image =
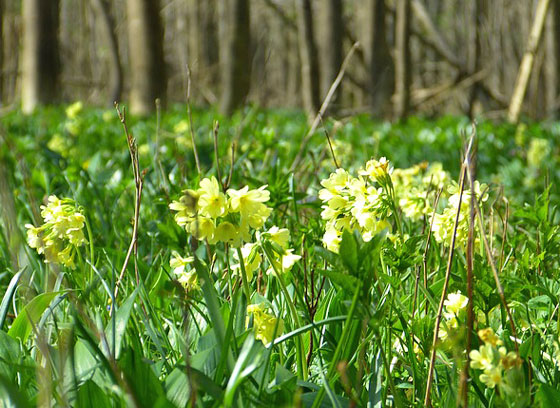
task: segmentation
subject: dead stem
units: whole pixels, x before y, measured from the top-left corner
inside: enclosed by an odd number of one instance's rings
[[[133,231],[131,241],[122,268],[115,286],[115,294],[114,292],[115,304],[118,293],[119,287],[122,280],[129,261],[132,254],[134,251],[135,271],[136,283],[139,284],[139,275],[137,261],[137,243],[139,220],[140,206],[143,187],[143,181],[145,172],[140,172],[137,147],[136,141],[129,132],[126,123],[126,111],[123,107],[122,113],[117,102],[115,104],[115,108],[124,130],[132,163],[133,172],[135,184],[135,193],[134,214]],[[115,305],[111,306],[111,314],[115,306]]]
[[[444,303],[449,283],[451,270],[455,248],[458,225],[463,195],[468,164],[466,160],[462,163],[460,179],[459,201],[456,216],[454,222],[453,231],[446,271],[445,278],[435,323],[430,362],[424,402],[424,406],[431,407],[430,396],[434,373],[436,354],[437,349],[436,348]],[[465,153],[465,157],[468,158],[472,147],[473,137],[471,137]]]

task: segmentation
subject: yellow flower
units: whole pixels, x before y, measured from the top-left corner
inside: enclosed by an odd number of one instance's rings
[[[515,352],[511,351],[505,355],[503,355],[501,359],[501,363],[505,370],[508,370],[515,367],[519,367],[521,366],[523,362],[519,355]]]
[[[172,253],[172,257],[170,260],[170,266],[173,270],[173,271],[176,275],[180,275],[184,273],[186,270],[187,265],[188,265],[194,261],[194,257],[191,256],[187,257],[183,257],[176,252],[175,251]]]
[[[187,226],[186,225],[186,230],[196,238],[199,240],[208,239],[212,244],[214,238],[216,229],[214,221],[210,218],[201,216],[199,216],[189,220],[191,220]]]
[[[253,215],[257,215],[257,214],[268,217],[270,213],[269,211],[267,215],[267,207],[263,203],[268,201],[270,198],[270,194],[265,185],[256,190],[249,190],[248,185],[239,190],[230,189],[226,192],[230,197],[230,207],[232,212],[239,212],[243,218],[248,218]]]
[[[282,249],[287,249],[290,237],[290,233],[288,229],[282,228],[278,228],[277,226],[273,226],[266,232],[266,236],[273,242],[279,245]]]
[[[170,267],[173,268],[173,272],[177,277],[178,282],[188,291],[197,290],[199,286],[198,278],[194,270],[187,270],[187,266],[194,261],[194,257],[191,256],[187,257],[181,257],[178,253],[174,251],[170,260]]]
[[[243,258],[245,269],[248,281],[251,281],[254,273],[259,267],[262,260],[262,256],[258,251],[258,246],[254,243],[246,243],[241,249],[241,253]],[[237,263],[231,266],[232,270],[237,274],[241,273],[240,272],[240,263],[237,252],[235,250],[233,256]]]
[[[330,193],[337,193],[346,187],[350,177],[347,171],[339,167],[335,172],[330,174],[329,178],[321,181],[321,185],[326,189],[319,192],[319,198],[323,201],[327,201]]]
[[[24,226],[27,228],[27,241],[30,247],[38,250],[38,254],[43,252],[44,243],[41,234],[40,228],[35,227],[29,223]]]
[[[371,179],[376,181],[381,180],[392,173],[392,168],[389,167],[389,161],[385,157],[381,157],[379,161],[372,159],[366,163],[365,169],[360,170],[358,174],[369,176]]]
[[[495,360],[499,357],[495,354],[495,348],[489,344],[485,344],[478,349],[480,350],[472,350],[469,355],[471,360],[471,365],[473,369],[477,369],[486,370],[493,368],[495,364]]]
[[[83,108],[83,104],[81,101],[77,101],[66,108],[66,116],[70,119],[75,119],[82,110]]]
[[[448,299],[443,302],[448,312],[457,315],[467,306],[468,302],[468,298],[463,295],[459,292],[449,294],[447,298]]]
[[[269,344],[279,335],[283,332],[283,320],[277,318],[271,314],[267,313],[265,305],[261,303],[262,304],[254,304],[247,306],[247,313],[253,315],[253,324],[255,332],[255,339],[262,341],[265,346]]]
[[[282,273],[290,271],[293,266],[301,257],[300,255],[293,254],[293,249],[288,249],[283,254],[279,255],[279,259],[273,259],[271,260],[273,264],[267,271],[267,274],[272,275],[270,274],[275,274],[276,271]]]
[[[485,343],[495,346],[503,344],[502,340],[495,334],[492,328],[486,328],[478,331],[478,335],[481,340]]]
[[[184,195],[180,197],[179,201],[174,201],[169,204],[169,208],[174,211],[178,211],[174,218],[178,225],[183,226],[190,222],[195,215],[198,210],[199,192],[192,190],[185,190]]]
[[[218,225],[215,232],[214,238],[214,242],[221,241],[225,243],[228,243],[235,247],[240,246],[242,238],[238,228],[229,221],[225,221]]]
[[[484,371],[479,377],[480,381],[484,383],[488,388],[493,388],[498,385],[502,382],[502,368],[498,366],[496,367],[491,367]]]
[[[216,179],[213,175],[210,179],[206,178],[201,181],[198,192],[200,196],[198,202],[202,214],[211,217],[215,219],[226,214],[227,212],[227,203],[226,196],[220,191],[220,187]]]
[[[189,127],[189,122],[186,120],[182,120],[176,124],[173,129],[174,131],[174,133],[185,133],[189,131],[190,125]]]
[[[332,226],[327,225],[327,227],[323,236],[323,244],[329,251],[333,252],[338,253],[341,240],[341,232],[338,231]]]

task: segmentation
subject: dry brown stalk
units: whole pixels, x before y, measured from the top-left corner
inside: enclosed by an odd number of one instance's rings
[[[464,160],[461,169],[459,188],[459,201],[456,216],[454,222],[452,238],[449,253],[445,277],[435,323],[434,331],[428,376],[424,401],[424,406],[429,407],[431,406],[431,390],[434,374],[438,335],[443,311],[444,303],[446,296],[449,283],[456,241],[457,230],[462,202],[463,195],[468,164],[467,160]],[[466,150],[465,157],[469,158],[474,135],[472,135]]]
[[[303,155],[310,140],[319,126],[332,99],[345,74],[347,68],[352,56],[360,45],[357,41],[349,51],[344,60],[337,76],[333,82],[314,120],[310,129],[302,141],[298,152],[291,166],[290,171],[294,171],[300,163],[303,157]]]
[[[132,254],[134,252],[134,261],[136,282],[139,283],[139,277],[137,261],[137,243],[139,220],[140,206],[143,188],[143,181],[145,173],[140,171],[139,164],[137,146],[136,141],[129,132],[126,123],[126,109],[120,110],[118,103],[115,103],[115,108],[122,125],[126,138],[131,159],[135,185],[135,197],[134,210],[133,231],[131,240],[122,268],[115,286],[114,298],[116,303],[119,287]],[[114,304],[111,310],[111,314],[114,308]]]

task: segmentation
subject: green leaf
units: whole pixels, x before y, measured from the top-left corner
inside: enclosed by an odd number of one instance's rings
[[[19,338],[23,342],[25,342],[32,330],[32,325],[36,325],[40,319],[41,316],[55,297],[62,292],[50,292],[41,294],[32,299],[19,313],[8,332],[11,337],[15,339]]]
[[[353,273],[357,273],[358,267],[358,247],[355,239],[351,232],[345,229],[343,232],[339,249],[339,254],[340,258],[345,266]]]
[[[543,408],[555,408],[560,406],[560,391],[551,386],[547,384],[541,384],[538,391],[536,395],[536,401],[540,402],[540,406]]]
[[[182,369],[176,368],[167,376],[165,382],[165,386],[167,398],[178,407],[185,407],[187,404],[190,396],[191,390],[186,373]]]
[[[75,406],[78,408],[97,408],[110,407],[111,403],[105,392],[92,380],[88,380],[79,387]]]
[[[14,365],[18,364],[18,360],[20,355],[20,350],[18,342],[11,337],[6,333],[4,331],[0,331],[0,374],[7,378],[12,378],[15,373],[15,369]]]
[[[120,362],[120,365],[130,386],[135,401],[142,407],[153,407],[157,402],[159,397],[164,395],[162,385],[147,362],[143,357],[139,349],[133,348],[127,348]]]
[[[139,288],[137,288],[121,306],[114,315],[114,320],[110,320],[105,331],[108,344],[111,352],[117,360],[120,355],[123,340],[127,325],[135,299],[137,295]]]
[[[344,273],[337,272],[329,270],[319,270],[319,273],[328,278],[334,283],[342,287],[346,291],[353,293],[356,287],[360,283],[359,279],[351,275]]]
[[[0,304],[0,330],[3,327],[10,305],[13,296],[17,288],[17,285],[22,275],[24,270],[22,269],[13,276],[7,288],[2,300]]]

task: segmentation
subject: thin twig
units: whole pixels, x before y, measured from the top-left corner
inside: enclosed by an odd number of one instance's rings
[[[222,179],[220,165],[219,160],[218,145],[219,123],[217,120],[214,122],[213,133],[213,139],[214,149],[216,164],[217,174],[220,186],[221,186],[224,192],[225,192],[226,189]]]
[[[507,315],[512,333],[513,336],[517,337],[516,329],[512,315],[506,300],[505,294],[502,286],[499,277],[486,235],[483,228],[482,215],[476,195],[474,192],[474,178],[467,166],[467,174],[469,178],[471,189],[471,198],[474,202],[474,207],[478,220],[480,231],[488,261],[490,264],[492,272],[500,299]],[[514,343],[517,353],[518,351],[518,347],[516,343]]]
[[[435,323],[430,362],[424,402],[424,406],[429,407],[431,406],[430,396],[433,380],[436,355],[436,348],[443,309],[449,283],[455,247],[458,226],[463,195],[467,170],[467,163],[464,161],[462,165],[460,177],[459,201],[458,203],[456,216],[454,222],[453,231],[446,271],[443,287]],[[468,157],[472,146],[473,138],[472,135],[467,147],[465,156]]]
[[[333,97],[345,74],[345,72],[353,54],[360,45],[356,41],[346,56],[342,64],[338,74],[331,86],[314,120],[310,129],[302,141],[298,152],[291,166],[290,171],[294,171],[300,163],[303,155],[310,140],[317,129]]]
[[[195,161],[196,166],[199,176],[202,174],[196,144],[195,142],[194,125],[192,117],[192,113],[190,101],[191,89],[191,79],[190,70],[188,66],[186,67],[187,83],[187,93],[186,97],[187,101],[187,109],[191,139]]]
[[[132,254],[134,251],[135,259],[135,274],[137,285],[139,282],[139,275],[137,261],[137,243],[139,220],[140,206],[143,188],[143,179],[146,172],[140,172],[137,147],[136,141],[129,132],[126,123],[126,111],[123,107],[122,113],[117,102],[115,104],[115,108],[124,130],[132,163],[133,172],[135,184],[135,197],[133,231],[131,241],[118,279],[115,285],[115,303],[118,294],[119,286],[122,280],[129,261]],[[111,314],[114,307],[114,303],[111,310]]]
[[[474,244],[475,222],[475,216],[474,201],[472,197],[475,193],[471,185],[471,194],[469,220],[469,226],[467,243],[466,256],[467,284],[467,296],[468,300],[467,309],[467,323],[466,346],[466,352],[467,360],[461,374],[460,380],[458,405],[462,404],[463,407],[468,407],[468,392],[470,361],[470,353],[472,346],[472,337],[474,322],[473,295],[473,258]],[[468,162],[470,172],[475,173],[476,159]],[[476,137],[476,123],[472,123],[473,133],[473,137]],[[477,153],[474,150],[473,155]]]

